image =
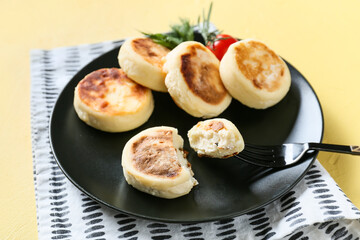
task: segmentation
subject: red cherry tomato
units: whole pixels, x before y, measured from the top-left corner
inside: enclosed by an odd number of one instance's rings
[[[209,43],[207,44],[207,48],[211,50],[220,61],[224,55],[231,44],[232,44],[238,41],[237,40],[231,36],[226,34],[220,34],[216,36],[217,37],[215,38],[220,40],[215,40],[213,44]]]

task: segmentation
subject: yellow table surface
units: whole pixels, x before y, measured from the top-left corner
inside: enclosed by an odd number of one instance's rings
[[[187,17],[195,23],[199,14],[209,6],[210,1],[200,0],[151,0],[131,1],[115,0],[111,1],[81,0],[76,1],[64,0],[38,1],[15,0],[11,1],[0,1],[0,55],[1,76],[0,99],[0,183],[0,239],[38,239],[34,190],[30,124],[30,48],[50,48],[119,39],[130,36],[140,35],[137,30],[156,32],[167,32],[169,23],[178,23],[178,17]],[[323,108],[325,123],[324,142],[343,144],[360,144],[360,107],[359,103],[360,79],[359,73],[360,67],[360,2],[356,0],[350,1],[314,0],[271,0],[245,1],[215,0],[211,21],[225,33],[242,38],[254,38],[264,41],[297,68],[309,81],[317,93]],[[323,165],[355,205],[360,206],[360,157],[329,153],[321,153],[318,158]]]

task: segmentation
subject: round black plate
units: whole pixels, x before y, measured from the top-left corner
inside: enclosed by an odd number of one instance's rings
[[[281,170],[267,169],[247,164],[235,158],[223,159],[216,159],[198,158],[194,151],[188,146],[187,131],[201,119],[192,117],[176,106],[168,94],[164,93],[153,92],[155,101],[155,110],[147,123],[132,131],[121,133],[107,133],[91,128],[78,118],[73,107],[73,95],[75,86],[87,74],[98,69],[108,67],[119,67],[117,61],[118,47],[101,56],[79,71],[63,90],[54,107],[50,123],[50,137],[53,153],[58,164],[66,176],[82,191],[97,201],[110,207],[128,214],[154,220],[170,222],[199,222],[217,220],[240,215],[265,205],[287,193],[305,174],[310,167],[316,156],[316,152],[308,155],[301,164]],[[172,200],[162,199],[140,192],[127,184],[122,173],[121,156],[123,147],[130,138],[139,132],[147,128],[160,125],[176,127],[185,141],[184,149],[189,151],[188,159],[191,164],[199,185],[194,187],[188,195]],[[234,99],[229,107],[220,117],[230,120],[236,125],[242,134],[245,142],[256,144],[280,144],[286,142],[321,142],[323,133],[323,119],[321,107],[315,93],[307,81],[295,68],[288,64],[292,78],[292,85],[286,97],[275,106],[265,110],[257,110],[246,107]]]

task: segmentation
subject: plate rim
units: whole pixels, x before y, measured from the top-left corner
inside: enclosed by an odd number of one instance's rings
[[[120,48],[122,44],[120,46],[116,47],[105,52],[90,61],[78,70],[64,86],[57,97],[55,104],[53,106],[50,116],[48,126],[49,141],[52,154],[59,168],[69,181],[83,193],[95,201],[109,208],[122,213],[132,216],[138,217],[142,219],[161,222],[166,223],[185,223],[201,223],[217,221],[229,218],[233,218],[241,216],[247,213],[266,206],[269,204],[274,202],[282,197],[292,190],[304,177],[316,160],[319,152],[317,151],[314,153],[312,159],[309,159],[309,164],[300,176],[288,187],[276,196],[264,202],[264,203],[242,211],[227,214],[217,217],[213,217],[205,219],[200,220],[180,220],[168,219],[157,217],[152,217],[140,214],[127,211],[116,207],[95,196],[87,191],[79,184],[66,172],[61,163],[56,155],[54,147],[52,137],[53,139],[52,130],[53,118],[54,112],[59,103],[61,97],[69,86],[78,76],[84,69],[88,67],[95,61],[101,58],[105,55]],[[302,73],[290,63],[288,61],[281,57],[287,65],[291,66],[298,73],[302,76],[302,78],[309,87],[311,91],[314,95],[318,106],[320,111],[321,121],[321,133],[319,142],[321,143],[323,139],[324,133],[325,122],[324,121],[324,115],[320,100],[314,89],[308,80],[304,77]],[[291,168],[292,166],[288,167]]]

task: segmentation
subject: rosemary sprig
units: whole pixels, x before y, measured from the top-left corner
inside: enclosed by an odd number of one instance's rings
[[[200,21],[200,17],[199,15],[198,21],[198,25],[201,26],[200,29],[200,33],[202,36],[204,40],[205,44],[211,44],[216,40],[216,36],[219,32],[215,30],[214,31],[210,31],[210,18],[212,10],[213,3],[211,2],[207,16],[205,16],[205,13],[203,9],[202,19],[203,17],[202,24]]]

